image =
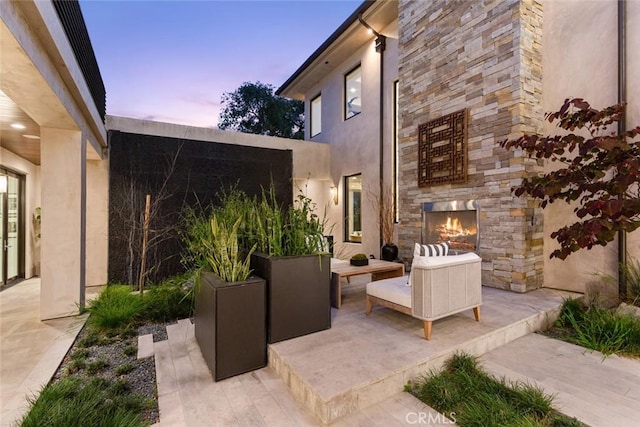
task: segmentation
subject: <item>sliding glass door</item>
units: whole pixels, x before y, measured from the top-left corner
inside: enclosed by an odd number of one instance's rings
[[[23,260],[24,254],[24,218],[23,197],[24,177],[4,169],[0,169],[0,234],[2,249],[0,259],[0,285],[6,285],[24,276]]]

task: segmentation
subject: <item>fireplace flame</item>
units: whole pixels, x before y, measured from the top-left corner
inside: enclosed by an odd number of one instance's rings
[[[463,228],[462,224],[458,218],[447,217],[447,220],[445,224],[442,224],[440,231],[450,237],[459,236],[464,236],[469,235],[476,234],[477,230],[473,229],[467,229]]]

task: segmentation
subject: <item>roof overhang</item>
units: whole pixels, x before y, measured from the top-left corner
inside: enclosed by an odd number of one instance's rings
[[[300,100],[304,100],[305,94],[344,61],[363,45],[371,40],[373,36],[358,20],[358,16],[362,14],[363,19],[373,28],[380,32],[398,17],[398,2],[394,0],[373,0],[363,2],[338,28],[294,73],[275,93],[278,95]]]

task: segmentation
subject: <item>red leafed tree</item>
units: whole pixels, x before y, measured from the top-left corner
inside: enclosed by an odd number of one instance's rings
[[[522,184],[511,190],[518,196],[526,194],[540,200],[542,208],[557,200],[579,203],[574,211],[578,221],[552,232],[551,237],[560,242],[560,248],[553,251],[550,257],[563,259],[582,248],[590,249],[596,245],[605,246],[614,239],[618,231],[630,232],[640,227],[640,140],[634,140],[640,133],[640,125],[622,133],[610,132],[611,126],[623,118],[625,105],[619,104],[599,110],[593,108],[582,98],[566,99],[559,111],[545,114],[545,119],[570,133],[552,136],[525,135],[515,140],[499,142],[502,147],[508,149],[521,149],[531,157],[542,158],[562,163],[562,167],[546,174],[523,179]],[[572,133],[582,129],[586,130],[587,137]]]

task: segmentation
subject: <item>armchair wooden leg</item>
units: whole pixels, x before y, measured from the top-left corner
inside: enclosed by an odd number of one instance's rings
[[[423,324],[424,334],[426,340],[430,340],[431,337],[432,321],[423,320]]]
[[[480,321],[480,308],[481,307],[477,306],[473,308],[473,310],[475,318],[476,321]]]
[[[372,305],[373,305],[371,300],[369,296],[367,294],[366,301],[366,309],[365,314],[368,315],[369,315],[372,309]]]

